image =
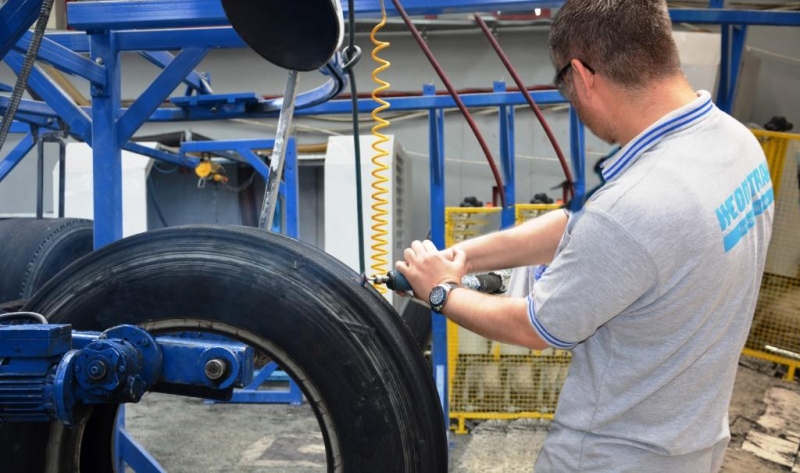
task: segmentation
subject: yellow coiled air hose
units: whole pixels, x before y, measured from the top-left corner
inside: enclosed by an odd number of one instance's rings
[[[379,74],[389,69],[392,63],[378,56],[379,52],[389,47],[391,43],[377,40],[376,34],[387,24],[387,17],[384,2],[380,0],[382,14],[381,21],[372,29],[370,38],[374,46],[371,55],[378,66],[372,73],[372,79],[378,85],[371,94],[372,99],[380,105],[373,110],[371,115],[375,124],[372,128],[371,132],[375,139],[371,147],[375,153],[372,159],[374,167],[372,174],[373,178],[372,186],[373,192],[372,197],[373,203],[371,207],[373,212],[371,216],[372,223],[371,268],[374,274],[384,275],[389,271],[387,230],[389,213],[388,209],[389,201],[387,197],[389,191],[386,185],[389,181],[387,175],[390,167],[384,162],[389,153],[385,145],[390,139],[380,131],[391,125],[389,121],[381,117],[380,113],[388,109],[391,104],[379,97],[380,93],[390,89],[390,83],[380,78]],[[379,285],[375,288],[382,293],[387,293],[385,285]]]

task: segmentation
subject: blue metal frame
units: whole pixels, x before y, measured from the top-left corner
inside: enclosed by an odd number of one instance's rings
[[[85,31],[110,29],[114,30],[223,26],[229,25],[219,0],[138,0],[125,2],[78,2],[68,6],[70,27]],[[675,9],[670,11],[673,21],[703,24],[754,24],[778,26],[795,26],[800,24],[800,13],[746,10]],[[420,15],[458,12],[530,10],[534,8],[548,8],[561,6],[564,1],[514,0],[491,1],[487,0],[407,0],[402,3],[410,15]],[[355,0],[355,10],[362,17],[378,14],[381,10],[379,0]],[[396,10],[388,3],[387,13],[395,16]],[[347,13],[346,1],[343,12]]]
[[[430,157],[431,241],[439,248],[445,248],[445,154],[444,131],[444,108],[430,108],[429,113],[429,151]],[[446,318],[432,312],[432,344],[431,357],[434,377],[445,417],[449,418],[449,411],[447,361],[447,341]],[[424,85],[423,90],[423,96],[427,98],[436,95],[435,85]]]
[[[515,151],[515,135],[514,131],[515,123],[515,110],[513,106],[503,105],[499,107],[499,114],[500,118],[499,123],[500,157],[504,182],[504,187],[506,206],[502,209],[501,220],[501,224],[502,228],[508,228],[513,227],[516,223],[516,213],[515,209],[516,197],[516,177],[514,161]],[[494,93],[501,93],[506,91],[506,84],[500,81],[496,81],[493,86]]]

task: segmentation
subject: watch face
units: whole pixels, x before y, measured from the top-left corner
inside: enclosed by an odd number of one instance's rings
[[[437,286],[432,291],[430,295],[430,304],[433,306],[439,306],[443,304],[445,300],[446,296],[446,291],[443,287]]]

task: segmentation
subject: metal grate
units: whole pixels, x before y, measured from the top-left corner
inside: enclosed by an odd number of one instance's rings
[[[466,422],[472,420],[539,418],[553,418],[558,398],[569,368],[570,356],[568,352],[550,349],[540,352],[490,341],[448,322],[448,358],[450,417],[456,421],[455,432],[467,433]],[[446,243],[448,247],[461,241],[498,230],[500,226],[500,208],[448,208],[446,212]],[[516,219],[518,224],[561,206],[557,205],[521,204],[516,207]],[[512,291],[517,287],[521,293],[512,296],[523,296],[534,268],[518,268],[512,272],[509,286]]]
[[[753,131],[759,139],[767,157],[776,196],[776,205],[772,240],[769,247],[767,261],[753,323],[744,354],[777,362],[789,366],[786,379],[793,380],[796,367],[800,366],[800,358],[793,355],[800,353],[800,240],[800,194],[798,178],[798,160],[800,156],[800,135],[760,131]]]

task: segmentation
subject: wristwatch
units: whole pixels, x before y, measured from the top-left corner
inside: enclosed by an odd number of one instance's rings
[[[443,283],[433,288],[430,293],[429,300],[430,306],[433,311],[440,314],[446,304],[448,296],[451,290],[458,287],[458,285],[453,283]]]

